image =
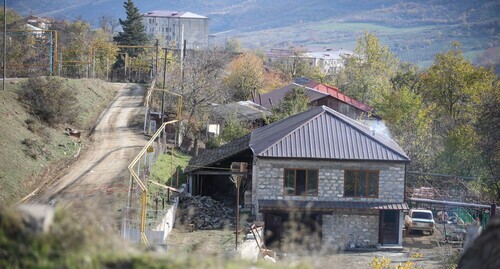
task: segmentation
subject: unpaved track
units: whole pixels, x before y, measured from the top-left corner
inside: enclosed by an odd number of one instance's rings
[[[104,217],[111,221],[116,221],[120,215],[118,211],[126,201],[129,179],[127,167],[140,150],[147,140],[139,128],[130,126],[133,117],[136,117],[144,112],[142,104],[144,90],[137,85],[121,88],[113,101],[100,117],[90,138],[84,146],[81,155],[73,165],[63,171],[64,175],[43,188],[31,201],[41,203],[57,202],[58,206],[69,208],[77,213],[81,210],[87,212],[94,212],[96,217],[100,220]]]

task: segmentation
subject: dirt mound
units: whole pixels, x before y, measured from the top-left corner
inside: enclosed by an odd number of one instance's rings
[[[221,203],[206,196],[196,196],[192,197],[186,196],[181,196],[177,214],[177,221],[182,224],[187,226],[191,224],[195,230],[202,230],[221,229],[234,223],[234,212],[230,208],[224,207]]]

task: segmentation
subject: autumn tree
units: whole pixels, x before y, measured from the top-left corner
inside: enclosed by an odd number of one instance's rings
[[[443,53],[437,53],[433,64],[425,73],[422,81],[424,92],[424,97],[430,102],[434,102],[441,108],[444,115],[455,119],[461,118],[463,120],[470,118],[473,107],[478,100],[478,94],[491,87],[495,77],[493,73],[482,67],[476,67],[464,58],[463,54],[458,45],[454,49]]]
[[[264,67],[262,59],[255,54],[247,51],[232,61],[229,66],[229,73],[227,77],[225,77],[225,85],[232,91],[234,100],[246,100],[250,99],[258,93],[264,83]]]
[[[59,39],[58,44],[62,59],[58,59],[64,62],[73,62],[74,64],[63,66],[62,75],[70,77],[75,77],[79,78],[88,76],[87,68],[89,60],[93,37],[90,24],[83,20],[77,20],[73,22],[67,21],[53,22],[50,29],[59,31]]]
[[[491,168],[491,161],[495,162],[496,155],[486,149],[497,146],[489,141],[495,140],[495,133],[487,130],[491,128],[497,128],[495,112],[495,94],[498,94],[496,78],[492,70],[474,66],[464,57],[457,43],[454,49],[436,55],[433,65],[423,74],[421,91],[423,99],[426,103],[435,105],[435,114],[433,118],[433,130],[440,135],[441,145],[435,156],[436,171],[455,175],[473,177],[479,179],[472,184],[479,188],[487,185],[491,188],[489,193],[498,193],[497,188],[498,175]],[[485,98],[493,103],[487,104]]]
[[[398,67],[398,59],[392,55],[388,46],[382,46],[379,41],[376,35],[365,31],[364,36],[358,39],[357,44],[353,55],[347,55],[343,56],[345,61],[345,68],[343,69],[345,80],[345,84],[339,85],[349,96],[366,103],[372,103],[374,99],[380,97],[381,93],[386,92],[391,88],[391,84],[390,80],[395,74]]]
[[[117,56],[118,52],[117,47],[113,44],[112,39],[112,35],[105,29],[98,29],[93,31],[93,40],[92,44],[93,48],[93,70],[96,77],[105,78],[108,73],[112,71],[112,65]]]
[[[183,64],[183,71],[178,60],[170,63],[168,68],[167,81],[169,81],[167,88],[171,91],[182,95],[182,112],[186,125],[183,131],[183,147],[188,149],[192,140],[202,138],[201,131],[206,126],[211,108],[213,103],[223,103],[229,100],[233,96],[230,92],[224,85],[223,80],[226,64],[229,60],[229,55],[224,51],[213,49],[214,50],[198,51],[185,58]]]

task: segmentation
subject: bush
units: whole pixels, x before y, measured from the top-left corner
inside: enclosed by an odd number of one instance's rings
[[[62,78],[50,77],[38,77],[36,78],[31,78],[21,85],[21,95],[22,101],[26,102],[30,107],[31,113],[50,125],[52,126],[63,123],[71,123],[75,122],[77,115],[77,106],[76,92],[72,91],[72,89],[64,87]]]

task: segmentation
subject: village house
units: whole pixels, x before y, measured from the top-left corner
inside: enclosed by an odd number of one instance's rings
[[[265,118],[271,115],[270,111],[264,107],[258,105],[251,101],[239,101],[226,104],[212,104],[212,110],[207,127],[207,137],[215,137],[219,135],[227,120],[236,120],[243,123],[247,126],[253,126],[258,127],[262,126]]]
[[[253,102],[270,110],[273,107],[277,106],[283,101],[285,96],[292,92],[293,88],[299,87],[305,90],[305,94],[309,98],[311,107],[322,106],[326,106],[366,125],[375,130],[388,134],[389,132],[387,127],[381,118],[376,115],[376,113],[372,107],[362,102],[356,100],[344,94],[337,88],[311,80],[310,79],[301,77],[294,80],[294,82],[281,88],[272,91],[265,94],[258,95],[252,98]]]
[[[340,249],[384,245],[402,246],[403,210],[409,209],[404,202],[405,169],[409,159],[403,151],[391,138],[325,106],[319,106],[310,110],[257,129],[245,136],[216,149],[207,151],[192,159],[185,172],[189,174],[188,191],[194,195],[208,195],[225,202],[234,201],[235,188],[230,178],[235,173],[229,170],[233,162],[245,162],[248,170],[238,173],[245,178],[240,189],[242,207],[250,210],[257,220],[264,221],[267,244],[286,242],[293,233],[292,223],[300,223],[300,231],[307,234],[293,240],[311,247]]]
[[[186,49],[200,49],[208,47],[209,29],[209,18],[194,13],[188,12],[164,11],[151,11],[143,14],[142,19],[145,29],[146,34],[158,39],[162,45],[167,45],[174,44],[179,49],[184,39],[186,42]]]

